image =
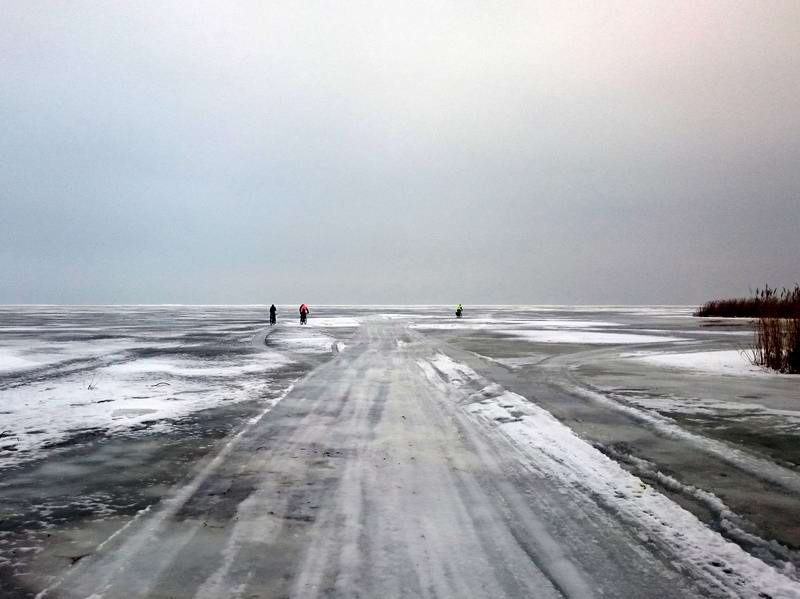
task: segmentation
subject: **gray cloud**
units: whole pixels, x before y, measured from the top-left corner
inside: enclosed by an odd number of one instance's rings
[[[696,302],[712,296],[738,294],[764,282],[787,285],[799,279],[797,241],[800,230],[800,6],[795,2],[638,2],[269,3],[257,2],[5,3],[0,39],[0,269],[2,302],[588,302]]]

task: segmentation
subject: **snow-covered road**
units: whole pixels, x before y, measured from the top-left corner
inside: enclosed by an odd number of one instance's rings
[[[800,597],[800,583],[745,552],[583,440],[541,407],[487,379],[448,353],[448,346],[409,327],[403,319],[366,318],[344,351],[303,378],[209,457],[165,499],[113,532],[97,549],[47,584],[40,597],[74,598],[195,597],[365,597],[578,597]]]

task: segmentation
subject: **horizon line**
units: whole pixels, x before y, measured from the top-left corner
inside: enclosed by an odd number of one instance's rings
[[[271,305],[266,303],[4,303],[0,302],[0,307],[46,307],[55,306],[78,307],[258,307]],[[476,307],[696,307],[698,304],[647,303],[504,303],[477,303],[465,305]],[[449,307],[457,304],[443,303],[422,303],[416,304],[396,303],[386,304],[378,303],[368,304],[346,303],[321,303],[312,305],[323,307]],[[294,303],[276,303],[275,306],[287,306],[294,305]]]

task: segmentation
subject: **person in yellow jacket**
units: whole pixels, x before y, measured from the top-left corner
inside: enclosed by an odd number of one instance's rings
[[[457,318],[461,318],[462,317],[463,309],[462,304],[458,304],[455,312]]]

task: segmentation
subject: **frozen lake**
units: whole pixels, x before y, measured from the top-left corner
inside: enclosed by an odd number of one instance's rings
[[[0,306],[0,596],[83,597],[102,592],[104,597],[228,597],[236,590],[247,596],[516,596],[621,597],[674,596],[800,597],[800,472],[800,387],[795,378],[752,367],[746,355],[754,333],[748,319],[694,319],[688,306],[467,306],[462,320],[442,306],[312,306],[308,326],[299,326],[294,307],[279,306],[278,326],[268,327],[266,306]]]

